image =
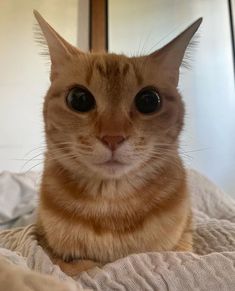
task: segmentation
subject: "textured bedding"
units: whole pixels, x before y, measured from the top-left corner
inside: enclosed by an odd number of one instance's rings
[[[2,229],[12,226],[30,224],[23,227],[0,231],[0,290],[16,291],[25,290],[126,290],[205,290],[209,291],[224,290],[235,290],[235,201],[224,193],[206,178],[194,171],[188,170],[188,182],[192,199],[195,229],[194,238],[195,254],[190,253],[170,252],[134,254],[107,265],[102,268],[97,267],[74,278],[69,277],[62,272],[58,266],[52,264],[48,256],[37,243],[33,222],[35,215],[34,209],[37,201],[37,175],[32,173],[28,176],[3,173],[0,176],[0,225]],[[10,189],[6,184],[15,183],[14,187]],[[15,200],[11,199],[12,194]],[[16,199],[17,203],[13,204]]]

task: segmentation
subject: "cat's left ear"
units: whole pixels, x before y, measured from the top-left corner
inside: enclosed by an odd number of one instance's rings
[[[187,47],[190,41],[195,33],[198,29],[202,21],[202,18],[200,18],[196,21],[179,35],[169,43],[160,49],[152,53],[148,56],[153,60],[157,60],[158,67],[162,72],[163,74],[167,74],[167,76],[176,87],[178,85],[179,77],[179,69],[183,60],[184,55]]]
[[[73,54],[83,53],[75,47],[70,44],[57,33],[43,18],[35,9],[34,11],[34,15],[38,22],[45,38],[48,46],[51,60],[51,80],[52,80],[59,74],[60,70],[64,63],[70,59]]]

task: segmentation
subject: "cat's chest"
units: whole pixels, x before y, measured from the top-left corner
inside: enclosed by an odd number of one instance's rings
[[[50,221],[48,221],[46,228],[49,235],[47,238],[50,245],[53,245],[53,248],[56,253],[65,257],[69,257],[84,258],[104,262],[109,262],[128,255],[128,254],[169,249],[175,244],[174,226],[171,219],[166,217],[163,220],[157,217],[150,219],[140,227],[127,231],[121,233],[108,231],[102,232],[98,232],[88,226],[78,222],[74,223],[65,220],[55,223],[56,218],[50,215]],[[170,228],[163,225],[170,226],[173,237],[169,236]]]

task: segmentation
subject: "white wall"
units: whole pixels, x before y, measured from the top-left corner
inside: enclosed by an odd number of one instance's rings
[[[25,154],[39,146],[43,145],[43,131],[42,116],[41,112],[42,108],[43,98],[49,85],[49,61],[38,54],[43,50],[35,43],[33,29],[36,22],[32,14],[33,9],[37,9],[60,34],[73,44],[77,43],[78,4],[77,0],[1,0],[0,3],[0,35],[1,39],[0,50],[0,170],[22,171],[26,171],[41,161],[35,159],[24,166],[24,163],[35,155],[41,153],[42,149],[33,151],[24,157]],[[40,169],[40,166],[33,169]]]
[[[189,157],[183,156],[187,165],[199,170],[208,176],[230,194],[235,196],[235,100],[233,63],[227,1],[215,0],[151,0],[145,1],[137,0],[123,1],[109,0],[109,49],[113,52],[132,54],[148,53],[160,47],[179,33],[200,16],[204,17],[203,24],[200,30],[199,44],[192,54],[194,60],[191,71],[182,70],[179,88],[187,107],[186,124],[182,144],[182,152],[186,152]]]

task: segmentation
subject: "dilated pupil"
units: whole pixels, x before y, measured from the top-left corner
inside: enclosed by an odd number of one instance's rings
[[[75,110],[79,112],[87,112],[91,110],[95,107],[95,100],[91,93],[89,91],[82,88],[73,88],[69,93],[67,97],[67,102],[70,107]]]
[[[160,103],[161,103],[159,94],[154,90],[148,89],[149,90],[145,90],[138,93],[135,99],[135,104],[139,112],[146,114],[148,113],[152,113],[159,109],[160,107]]]

